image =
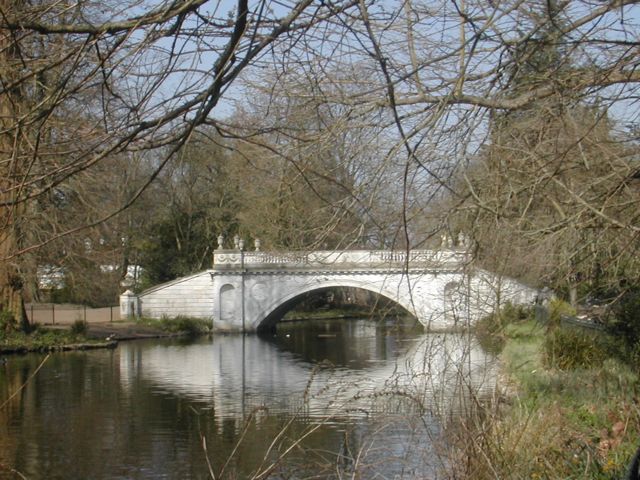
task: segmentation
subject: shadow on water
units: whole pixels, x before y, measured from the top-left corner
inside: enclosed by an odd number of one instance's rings
[[[360,369],[369,367],[375,363],[399,356],[407,351],[411,344],[418,341],[423,330],[410,319],[392,319],[375,320],[359,319],[315,319],[290,321],[277,324],[275,331],[260,334],[260,338],[274,345],[280,350],[290,352],[302,361],[314,364],[324,362],[337,367],[347,367],[353,369]]]
[[[290,324],[269,338],[238,335],[201,338],[191,342],[162,340],[122,343],[116,351],[71,352],[53,355],[27,386],[1,411],[3,431],[0,437],[0,478],[13,468],[29,478],[206,478],[210,475],[202,442],[217,477],[246,478],[262,473],[264,478],[332,478],[357,471],[363,479],[379,474],[399,478],[426,478],[438,466],[439,414],[453,411],[469,385],[491,388],[493,379],[491,361],[464,335],[431,335],[389,327],[364,320],[344,322],[312,322],[298,328]],[[0,392],[5,399],[38,367],[41,356],[12,357],[0,372]]]

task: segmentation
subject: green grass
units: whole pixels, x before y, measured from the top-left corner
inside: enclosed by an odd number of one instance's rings
[[[19,351],[45,351],[54,349],[68,345],[82,343],[99,343],[99,342],[88,340],[80,333],[74,333],[68,330],[56,329],[48,329],[40,327],[29,334],[17,331],[8,333],[4,332],[0,334],[0,351],[8,352]]]
[[[328,309],[318,309],[310,311],[298,310],[292,310],[286,313],[282,320],[285,321],[289,321],[313,319],[326,319],[349,318],[372,318],[383,317],[386,315],[394,315],[398,312],[391,310],[379,309],[372,311],[369,308],[358,307],[354,308]]]
[[[501,355],[502,361],[510,375],[514,376],[521,382],[527,381],[531,376],[539,372],[542,367],[542,363],[541,347],[543,343],[543,330],[535,321],[530,320],[516,324],[509,324],[503,330],[503,334],[506,340]]]
[[[474,478],[553,479],[622,479],[640,438],[640,383],[637,368],[621,361],[614,344],[605,335],[568,328],[543,326],[529,319],[504,324],[493,332],[503,340],[500,358],[505,375],[513,385],[507,403],[492,407],[473,428],[476,432],[473,445],[463,447],[469,454],[468,474]],[[556,356],[550,359],[548,349],[552,341]]]
[[[293,310],[286,313],[283,318],[284,321],[300,320],[305,319],[327,319],[342,318],[346,316],[352,317],[353,316],[359,316],[358,312],[348,311],[340,309],[316,309],[318,310],[311,311]]]

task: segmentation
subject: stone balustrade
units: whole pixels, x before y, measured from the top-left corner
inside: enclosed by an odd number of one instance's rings
[[[244,268],[248,269],[259,268],[321,268],[328,269],[355,268],[411,268],[422,267],[447,268],[464,266],[469,260],[468,251],[459,249],[439,250],[414,250],[408,251],[374,250],[328,251],[293,252],[267,252],[257,251],[223,250],[218,249],[214,253],[213,269]]]

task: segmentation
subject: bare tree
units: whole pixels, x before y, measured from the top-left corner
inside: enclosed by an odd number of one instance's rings
[[[517,220],[500,242],[484,235],[483,242],[494,257],[518,243],[529,256],[515,255],[523,273],[526,259],[543,263],[539,269],[529,269],[556,281],[575,284],[575,279],[607,267],[611,278],[633,267],[640,224],[634,209],[638,171],[637,140],[638,51],[639,47],[638,2],[541,1],[527,2],[518,0],[497,2],[479,1],[412,1],[380,5],[358,2],[359,14],[332,26],[331,34],[315,29],[301,41],[300,50],[280,54],[288,62],[278,81],[318,108],[343,107],[360,113],[349,121],[363,120],[365,111],[389,141],[379,152],[379,163],[394,162],[402,173],[394,199],[403,228],[404,245],[417,246],[429,241],[438,228],[477,229],[495,234],[505,228],[504,209],[496,209],[488,189],[501,183],[501,206],[509,204],[519,211],[508,214]],[[482,178],[471,178],[487,154],[504,159],[513,159],[505,170],[487,170]],[[514,128],[497,133],[497,119],[509,118]],[[473,212],[464,228],[455,212]],[[433,215],[436,205],[447,205],[440,217]],[[306,83],[315,86],[303,93],[297,86]],[[523,245],[539,245],[538,255]]]
[[[241,222],[248,233],[257,234],[269,246],[279,248],[344,248],[350,245],[364,246],[378,244],[380,225],[375,222],[380,218],[373,212],[381,205],[386,193],[382,185],[388,185],[383,173],[390,169],[377,158],[384,142],[381,128],[370,115],[350,106],[317,103],[312,80],[295,74],[298,65],[291,64],[285,77],[279,77],[274,69],[242,83],[249,100],[238,108],[228,122],[225,134],[234,137],[238,154],[237,171],[242,188],[244,205]]]
[[[19,256],[53,237],[32,235],[38,228],[27,218],[38,218],[37,212],[26,214],[38,198],[63,187],[74,176],[93,167],[109,157],[171,145],[154,162],[153,172],[115,209],[54,231],[55,238],[104,221],[134,202],[201,123],[225,130],[215,113],[220,109],[223,96],[232,94],[242,102],[241,92],[230,90],[242,72],[274,64],[278,77],[309,83],[304,101],[331,111],[358,111],[356,117],[345,116],[340,123],[366,118],[385,137],[385,147],[378,154],[380,163],[394,164],[398,176],[388,202],[399,206],[397,217],[402,239],[395,243],[408,246],[427,243],[438,225],[423,221],[433,204],[450,195],[456,208],[474,196],[472,190],[455,188],[460,169],[477,156],[481,145],[487,142],[493,113],[521,111],[560,94],[575,103],[596,100],[618,127],[623,121],[637,134],[638,42],[637,1],[596,2],[576,0],[546,2],[514,0],[367,2],[360,0],[329,2],[258,2],[251,7],[246,0],[239,0],[229,15],[222,2],[190,1],[162,2],[149,8],[134,1],[110,4],[42,2],[34,4],[6,1],[1,4],[0,77],[1,150],[0,199],[1,306],[21,318],[22,265]],[[593,199],[555,175],[551,179],[604,224],[638,235],[637,217],[620,217],[602,209],[604,195]],[[537,51],[553,45],[557,54],[551,67],[532,76],[520,89],[509,89],[515,71],[526,69]],[[366,192],[358,190],[354,204],[367,205]],[[635,176],[638,170],[630,160],[625,183]]]
[[[104,222],[135,201],[173,155],[189,137],[196,126],[212,116],[226,90],[231,86],[243,69],[255,62],[279,42],[294,42],[314,25],[324,22],[349,9],[353,2],[318,3],[308,0],[281,3],[237,1],[232,12],[223,11],[224,3],[190,0],[185,2],[158,2],[150,7],[137,1],[103,4],[84,1],[79,3],[6,1],[0,4],[0,124],[0,223],[0,307],[19,321],[25,318],[22,306],[23,269],[21,255],[58,237]],[[38,229],[26,214],[41,197],[64,188],[73,177],[112,156],[169,145],[168,153],[157,159],[153,172],[118,208],[100,213],[74,225],[63,225],[45,239],[31,234]]]

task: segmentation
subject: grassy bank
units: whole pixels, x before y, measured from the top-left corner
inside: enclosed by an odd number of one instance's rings
[[[102,348],[111,348],[116,346],[116,342],[92,339],[86,337],[81,328],[72,326],[72,329],[49,329],[41,327],[37,327],[32,331],[28,333],[17,331],[8,332],[2,331],[0,334],[0,353],[5,354],[10,353],[43,352],[63,350]]]
[[[99,348],[112,348],[116,346],[118,340],[122,340],[176,336],[193,336],[210,333],[211,325],[208,320],[177,316],[179,317],[155,319],[143,318],[134,323],[128,322],[113,322],[106,324],[88,324],[80,319],[67,327],[58,326],[54,328],[48,328],[37,325],[28,333],[17,330],[0,329],[0,354],[34,352],[43,352],[63,350],[73,350]]]
[[[301,311],[295,310],[286,313],[280,321],[285,322],[292,321],[326,319],[349,319],[356,318],[371,317],[371,313],[358,310],[330,309],[320,309],[312,311]]]
[[[178,316],[174,317],[163,317],[159,319],[142,317],[135,322],[148,327],[156,328],[160,331],[170,334],[183,335],[189,335],[193,336],[210,333],[212,328],[211,321],[206,319],[183,316]]]
[[[298,309],[294,309],[287,312],[280,321],[286,322],[291,321],[325,319],[359,319],[363,318],[376,319],[381,319],[387,317],[403,317],[407,316],[407,312],[400,307],[383,305],[375,306],[350,305],[339,308],[317,308],[310,310]]]
[[[541,325],[526,314],[486,322],[481,327],[483,340],[499,352],[507,385],[508,394],[487,408],[474,411],[460,424],[451,429],[456,441],[460,458],[453,476],[457,478],[560,479],[620,479],[624,477],[633,454],[640,444],[640,396],[639,365],[624,360],[616,339],[603,333],[564,327],[555,324]]]

